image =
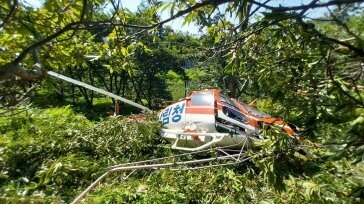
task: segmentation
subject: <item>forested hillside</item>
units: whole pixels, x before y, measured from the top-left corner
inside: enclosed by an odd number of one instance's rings
[[[161,125],[157,117],[158,110],[188,95],[192,91],[215,87],[233,98],[253,104],[260,110],[294,124],[300,128],[300,136],[306,139],[300,144],[294,142],[278,128],[263,129],[262,134],[266,138],[247,152],[252,159],[237,165],[186,171],[150,170],[111,174],[80,202],[87,203],[363,203],[364,196],[364,2],[360,0],[330,0],[294,1],[255,0],[173,0],[169,1],[143,0],[136,11],[130,11],[122,0],[43,0],[39,7],[21,0],[1,0],[0,12],[0,203],[69,203],[112,165],[176,155],[182,153],[171,149],[171,144],[160,137]],[[142,114],[138,109],[87,89],[49,76],[46,71],[54,71],[126,98],[149,108],[155,112]],[[172,28],[177,19],[200,30],[198,35]],[[298,145],[309,154],[303,156],[296,151]],[[186,160],[217,155],[186,156]]]

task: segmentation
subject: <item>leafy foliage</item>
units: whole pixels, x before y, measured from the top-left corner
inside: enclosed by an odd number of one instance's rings
[[[23,1],[8,1],[0,6],[0,134],[0,191],[5,202],[21,202],[25,197],[30,202],[68,202],[110,165],[173,154],[158,136],[160,125],[152,114],[143,122],[122,118],[105,118],[105,113],[97,115],[96,106],[103,102],[104,112],[113,104],[85,89],[50,79],[30,81],[19,80],[27,78],[21,70],[31,75],[38,72],[34,63],[42,64],[42,69],[54,70],[156,109],[182,97],[191,90],[217,87],[231,95],[246,101],[255,101],[258,108],[272,115],[284,118],[302,128],[303,136],[309,139],[298,147],[277,128],[265,129],[262,133],[266,139],[251,151],[252,161],[241,166],[194,171],[147,171],[134,174],[127,180],[121,179],[126,175],[115,174],[82,202],[89,203],[251,203],[362,203],[364,195],[363,169],[363,113],[363,44],[363,5],[357,0],[320,2],[314,1],[308,5],[275,7],[259,1],[178,0],[164,3],[159,1],[144,1],[135,13],[121,7],[117,1],[92,0],[54,1],[46,0],[39,9],[26,6]],[[184,24],[196,24],[204,33],[196,37],[176,32],[164,24],[184,15]],[[327,5],[330,10],[319,19],[310,19],[306,12]],[[161,20],[159,11],[169,12],[171,19]],[[298,148],[308,149],[306,157],[297,153]],[[27,96],[35,94],[31,101],[37,108],[28,103]],[[96,119],[100,122],[90,122],[83,114]],[[73,104],[74,107],[59,107],[65,104]],[[112,7],[110,12],[105,12],[105,7]],[[129,111],[129,107],[123,106],[122,110]]]
[[[360,176],[364,173],[362,163],[353,164],[347,159],[335,159],[337,149],[330,148],[310,149],[311,158],[300,155],[295,151],[296,145],[289,146],[290,140],[277,129],[270,129],[265,133],[269,139],[258,145],[251,154],[254,158],[252,163],[246,163],[236,167],[209,169],[198,171],[147,171],[131,175],[127,180],[123,180],[124,174],[116,174],[110,177],[82,202],[87,203],[101,203],[110,202],[125,203],[174,202],[183,203],[187,202],[206,203],[266,202],[270,203],[283,202],[356,202],[362,198],[362,187],[363,181]],[[47,109],[43,111],[35,108],[21,114],[0,120],[2,134],[1,143],[1,192],[6,197],[34,199],[46,198],[55,201],[59,200],[70,201],[82,190],[106,170],[108,166],[121,163],[171,155],[170,151],[158,137],[160,125],[153,116],[147,116],[147,121],[139,122],[125,118],[113,118],[93,124],[84,117],[73,112],[70,107]]]
[[[164,150],[155,147],[162,144],[157,136],[160,124],[153,119],[148,122],[138,122],[116,119],[110,119],[95,125],[82,116],[74,113],[70,107],[49,109],[42,111],[38,109],[31,109],[25,113],[16,115],[16,117],[1,119],[1,126],[2,135],[1,140],[1,170],[2,196],[22,196],[31,195],[35,196],[46,195],[60,195],[68,200],[75,195],[74,189],[79,188],[97,177],[99,172],[103,170],[109,165],[131,160],[139,160],[162,154]]]

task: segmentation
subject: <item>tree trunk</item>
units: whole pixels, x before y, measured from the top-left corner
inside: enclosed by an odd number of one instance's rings
[[[242,51],[241,47],[244,46],[241,44],[241,40],[240,40],[236,43],[238,43],[236,47],[236,56],[234,64],[235,64],[235,69],[230,77],[228,82],[229,96],[234,98],[238,98],[237,93],[239,77],[241,66],[240,68]],[[239,23],[240,25],[238,29],[238,34],[240,34],[246,30],[248,26],[249,20],[249,16],[252,5],[251,3],[246,1],[247,0],[242,0],[240,3],[240,7],[238,15],[239,17]]]

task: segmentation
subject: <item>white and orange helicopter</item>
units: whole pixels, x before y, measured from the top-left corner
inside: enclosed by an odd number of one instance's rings
[[[218,89],[208,89],[199,91],[193,91],[190,95],[179,101],[170,105],[163,109],[158,114],[159,120],[164,124],[161,133],[162,137],[173,142],[171,148],[173,149],[185,151],[185,153],[159,158],[116,165],[111,167],[78,196],[74,200],[72,203],[78,203],[107,176],[115,172],[130,172],[125,179],[138,170],[157,170],[162,169],[179,170],[194,170],[215,167],[239,164],[243,162],[251,160],[255,155],[252,156],[248,155],[247,150],[255,141],[264,140],[260,133],[263,125],[276,126],[280,127],[288,136],[295,140],[302,141],[297,127],[291,124],[287,123],[282,119],[273,117],[265,113],[259,111],[253,107],[238,100],[224,95]],[[111,97],[146,111],[151,111],[147,108],[134,102],[101,89],[57,73],[49,70],[47,74],[69,82],[89,89]],[[209,155],[208,153],[214,151],[222,154],[204,158],[182,160],[188,156],[199,154],[204,155]]]
[[[159,119],[163,124],[162,137],[174,141],[172,147],[174,149],[188,151],[198,151],[217,146],[222,147],[247,148],[252,142],[262,139],[259,133],[261,130],[262,125],[272,125],[280,127],[289,136],[302,142],[297,127],[289,123],[285,123],[284,119],[272,117],[265,113],[259,111],[253,107],[236,99],[221,94],[219,90],[215,89],[205,89],[207,90],[194,91],[186,98],[163,109],[159,114]]]
[[[247,148],[252,142],[263,139],[259,133],[263,125],[271,125],[281,127],[284,132],[289,136],[300,141],[303,141],[298,132],[299,129],[294,125],[287,123],[282,119],[273,117],[265,113],[259,111],[253,107],[236,99],[224,95],[217,89],[206,89],[199,91],[193,91],[190,95],[179,101],[168,106],[160,111],[158,115],[159,119],[163,124],[161,135],[165,139],[173,141],[172,149],[188,151],[193,152],[207,149],[213,147],[222,147]],[[52,71],[48,71],[48,75],[52,76],[89,89],[121,101],[145,111],[151,111],[146,107],[129,100],[88,84],[73,79]]]

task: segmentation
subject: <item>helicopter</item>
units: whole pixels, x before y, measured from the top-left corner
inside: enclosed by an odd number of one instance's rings
[[[186,97],[174,103],[159,111],[158,116],[163,126],[160,136],[173,142],[171,148],[190,152],[208,149],[211,147],[232,147],[236,149],[243,148],[248,148],[255,141],[263,139],[259,133],[263,125],[274,126],[281,127],[284,132],[291,137],[302,141],[303,137],[300,137],[299,130],[294,124],[286,123],[283,119],[273,117],[265,113],[261,112],[249,105],[234,98],[231,98],[223,94],[217,89],[204,89],[206,90],[193,91]],[[48,75],[61,79],[97,92],[123,102],[140,109],[144,112],[150,112],[151,110],[144,106],[104,90],[52,71],[48,71]]]
[[[180,171],[189,170],[194,170],[240,164],[250,160],[254,157],[248,154],[247,150],[254,142],[265,139],[259,134],[264,125],[281,127],[288,136],[301,142],[303,138],[299,134],[299,128],[289,123],[280,118],[276,118],[259,111],[253,107],[234,98],[231,98],[223,94],[217,89],[204,89],[206,90],[194,91],[183,99],[166,107],[158,112],[158,118],[163,125],[160,136],[173,142],[171,149],[184,151],[185,153],[159,158],[154,158],[146,160],[120,164],[108,167],[105,173],[100,176],[72,201],[72,203],[78,203],[93,189],[97,187],[107,176],[116,172],[131,172],[123,179],[126,179],[137,170],[156,170],[167,169]],[[49,70],[47,74],[57,78],[91,90],[113,98],[138,108],[145,112],[150,112],[151,110],[144,106],[104,90]],[[206,155],[214,151],[222,153],[223,155],[212,156],[208,158],[202,158],[184,160],[185,156],[200,155]]]
[[[194,91],[188,96],[175,103],[174,103],[159,111],[158,117],[163,126],[160,136],[173,142],[171,149],[186,151],[186,153],[160,158],[134,162],[112,166],[103,174],[74,199],[72,203],[77,203],[81,200],[105,178],[109,175],[115,172],[131,172],[124,178],[126,179],[133,173],[138,170],[158,170],[165,169],[181,171],[188,170],[195,170],[222,166],[235,165],[251,160],[254,156],[249,156],[246,150],[256,141],[263,140],[259,133],[263,125],[276,126],[280,127],[288,136],[301,142],[302,138],[299,133],[299,128],[290,123],[286,123],[283,119],[273,117],[265,113],[259,111],[253,107],[234,98],[230,98],[216,89],[205,89],[207,90]],[[213,156],[208,158],[187,160],[182,160],[184,156],[205,154],[212,151],[216,151],[225,154],[222,156]]]
[[[217,89],[204,89],[206,90],[194,91],[188,96],[178,102],[172,104],[161,110],[158,116],[163,125],[161,136],[173,142],[172,149],[188,151],[197,151],[207,149],[214,146],[226,147],[227,145],[236,149],[243,148],[247,148],[255,141],[263,139],[259,133],[264,125],[280,127],[287,135],[302,142],[299,132],[299,128],[292,124],[286,123],[283,119],[273,117],[256,109],[249,105],[234,98],[231,98],[223,94]]]

